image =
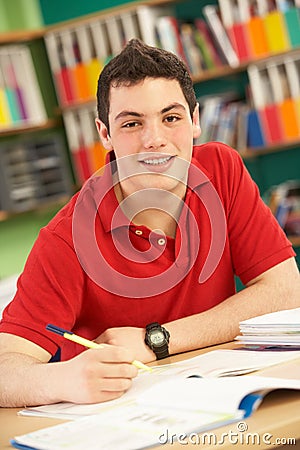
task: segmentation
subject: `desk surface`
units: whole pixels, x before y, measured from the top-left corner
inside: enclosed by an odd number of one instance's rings
[[[300,447],[300,442],[294,444],[290,439],[300,441],[300,392],[277,391],[270,393],[256,412],[248,419],[242,421],[243,425],[233,424],[209,431],[210,436],[204,433],[199,435],[198,445],[195,444],[195,436],[185,439],[185,444],[179,443],[164,445],[163,449],[181,449],[186,447],[195,448],[203,448],[223,450],[246,448],[257,449],[267,449],[279,447],[296,449]],[[18,416],[17,413],[21,408],[0,408],[0,450],[7,450],[12,449],[9,442],[12,437],[61,423],[61,420],[44,418]],[[287,377],[300,379],[300,360],[294,360],[289,362],[264,369],[255,373],[263,376]],[[173,362],[218,348],[232,348],[237,345],[230,343],[171,357],[167,362]],[[243,434],[244,444],[238,443],[236,439],[240,439]],[[247,431],[239,431],[238,427],[247,427]],[[222,435],[224,441],[221,445]]]

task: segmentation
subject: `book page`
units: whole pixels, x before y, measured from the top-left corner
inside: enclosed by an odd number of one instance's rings
[[[217,413],[179,411],[172,408],[164,408],[148,406],[144,407],[131,402],[121,408],[108,411],[104,414],[95,415],[41,430],[21,436],[14,437],[17,443],[29,446],[31,448],[52,450],[63,450],[67,449],[78,450],[86,449],[93,450],[103,449],[108,450],[132,450],[158,444],[165,444],[170,435],[194,432],[213,428],[237,420],[240,416],[235,417]]]
[[[151,386],[153,386],[167,379],[170,381],[173,379],[181,380],[191,376],[206,377],[229,376],[239,375],[247,373],[292,359],[300,357],[300,352],[293,351],[287,352],[250,351],[249,350],[214,350],[180,362],[156,366],[152,368],[152,373],[140,371],[138,377],[133,380],[132,386],[121,398],[104,403],[81,405],[63,402],[61,403],[23,409],[19,414],[30,416],[42,416],[67,419],[71,420],[89,415],[101,413],[117,406],[123,405],[132,400],[136,400],[139,396]]]
[[[233,415],[237,413],[241,402],[248,394],[259,393],[263,395],[267,392],[276,389],[300,389],[300,379],[284,379],[267,377],[253,376],[247,376],[231,378],[187,378],[183,380],[168,380],[158,384],[146,390],[137,400],[138,404],[145,406],[159,406],[162,408],[173,408],[177,410],[196,411],[215,412]]]
[[[200,432],[238,420],[243,417],[243,411],[238,409],[242,399],[249,394],[255,392],[263,394],[271,390],[279,388],[300,389],[300,380],[290,380],[262,377],[247,376],[235,378],[186,378],[166,380],[151,387],[141,394],[137,400],[128,401],[121,406],[108,410],[104,414],[94,415],[65,424],[59,425],[14,438],[17,443],[29,446],[37,449],[58,450],[69,448],[73,450],[79,450],[86,448],[90,450],[104,448],[108,450],[131,450],[137,448],[144,448],[151,445],[167,443],[166,433],[179,435],[183,433]]]

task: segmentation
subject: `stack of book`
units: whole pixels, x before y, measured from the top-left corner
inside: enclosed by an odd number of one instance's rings
[[[287,51],[293,48],[300,46],[300,35],[299,31],[300,27],[299,0],[277,0],[273,1],[263,0],[219,0],[219,4],[222,22],[240,62],[244,62],[253,59]]]
[[[252,146],[274,145],[299,140],[300,136],[300,54],[299,51],[289,56],[279,57],[270,61],[259,64],[251,64],[248,68],[248,72],[250,84],[250,90],[254,108],[256,113],[256,119],[252,124],[254,140]]]
[[[199,12],[199,16],[192,21],[179,20],[176,16],[175,9],[170,5],[150,6],[144,5],[132,6],[123,11],[92,18],[78,25],[70,24],[48,32],[45,39],[59,99],[62,105],[71,104],[79,100],[91,98],[94,94],[95,81],[103,65],[114,55],[120,52],[127,41],[132,38],[140,38],[149,45],[160,46],[176,53],[186,62],[192,74],[198,75],[203,71],[226,64],[235,67],[246,61],[286,51],[300,46],[299,0],[269,2],[265,0],[219,0],[218,5],[206,5]]]
[[[281,227],[282,227],[288,236],[300,236],[300,180],[290,180],[288,181],[273,187],[266,193],[266,201]]]
[[[244,150],[249,146],[248,131],[248,117],[250,109],[244,101],[239,100],[234,92],[229,92],[225,94],[207,96],[198,99],[200,107],[200,120],[202,132],[195,144],[199,144],[211,141],[215,141],[222,142],[240,151]]]
[[[280,311],[259,316],[240,322],[240,329],[241,335],[237,336],[235,339],[244,344],[252,344],[278,348],[287,348],[291,349],[300,347],[300,308]]]
[[[139,6],[120,13],[90,19],[78,25],[65,26],[49,32],[45,36],[45,42],[59,102],[63,107],[95,98],[97,82],[100,73],[104,65],[115,55],[121,51],[127,41],[133,38],[139,38],[151,45],[157,44],[155,19],[159,16],[172,13],[172,9],[163,6],[158,8],[143,6]]]
[[[0,131],[19,127],[41,125],[47,120],[47,116],[44,104],[29,48],[24,45],[15,45],[13,46],[3,46],[0,50]]]
[[[89,177],[104,165],[105,161],[106,151],[99,138],[95,124],[96,111],[94,105],[87,105],[75,110],[66,110],[63,115],[69,146],[71,151],[73,167],[75,174],[76,180],[79,184],[83,184]]]
[[[225,66],[235,68],[244,63],[271,56],[300,47],[299,0],[282,1],[252,0],[219,0],[217,4],[201,5],[192,18],[176,18],[176,7],[172,5],[154,5],[132,4],[124,8],[88,17],[78,22],[72,22],[52,27],[44,37],[59,104],[64,111],[72,107],[74,112],[64,114],[69,144],[71,149],[78,183],[82,184],[103,162],[104,149],[99,156],[100,162],[93,163],[93,150],[83,151],[77,150],[95,145],[100,146],[98,139],[89,137],[87,143],[80,130],[73,137],[72,123],[82,123],[87,111],[80,112],[89,102],[95,104],[97,80],[104,65],[115,55],[120,52],[129,39],[138,38],[150,45],[164,48],[178,55],[186,64],[194,79],[204,76],[209,71]],[[300,50],[289,57],[264,65],[251,65],[248,72],[250,80],[251,104],[238,101],[215,104],[221,124],[218,130],[209,131],[205,134],[241,150],[298,141],[300,136]],[[206,131],[203,123],[202,130]]]

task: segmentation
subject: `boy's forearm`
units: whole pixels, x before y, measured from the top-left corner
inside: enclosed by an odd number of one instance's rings
[[[170,353],[174,354],[231,341],[239,334],[239,322],[248,318],[279,310],[296,308],[300,306],[300,279],[298,271],[293,260],[288,260],[265,273],[242,291],[229,298],[215,307],[204,312],[168,323],[164,324],[171,334],[170,345]]]
[[[19,353],[5,353],[0,356],[0,407],[21,407],[55,403],[62,400],[59,394],[61,382],[59,374],[60,370],[59,364],[51,364],[43,363],[33,357]]]

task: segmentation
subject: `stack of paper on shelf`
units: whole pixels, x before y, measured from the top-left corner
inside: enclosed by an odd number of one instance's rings
[[[259,316],[240,322],[240,328],[241,334],[235,338],[245,344],[253,344],[273,346],[279,348],[286,347],[291,348],[300,347],[300,308],[280,311]]]

